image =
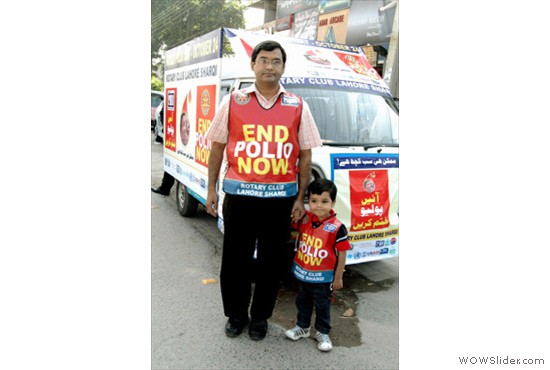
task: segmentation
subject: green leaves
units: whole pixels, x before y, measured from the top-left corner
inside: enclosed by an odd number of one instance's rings
[[[243,14],[245,7],[237,0],[151,0],[151,65],[152,71],[156,70],[156,66],[160,60],[162,47],[171,48],[218,28],[224,27],[237,28],[244,28],[245,23]]]

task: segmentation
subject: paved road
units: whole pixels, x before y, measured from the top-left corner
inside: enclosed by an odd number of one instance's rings
[[[231,339],[225,336],[223,330],[226,319],[223,315],[218,282],[203,284],[204,279],[218,279],[220,258],[221,235],[216,228],[214,219],[201,210],[195,218],[183,218],[178,213],[175,204],[175,186],[169,198],[151,193],[152,240],[152,369],[398,369],[398,258],[352,266],[348,266],[349,283],[355,286],[354,293],[356,297],[355,322],[360,333],[360,342],[350,346],[335,346],[330,353],[320,353],[313,338],[293,342],[284,337],[285,327],[271,320],[268,335],[263,341],[256,342],[249,339],[246,333],[237,338]],[[162,146],[151,142],[152,166],[151,181],[154,186],[159,184],[162,176]],[[339,325],[337,321],[351,319],[333,318],[334,326]]]

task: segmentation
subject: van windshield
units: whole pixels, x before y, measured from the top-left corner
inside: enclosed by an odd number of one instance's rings
[[[324,145],[359,145],[363,146],[376,144],[398,146],[398,115],[384,97],[363,91],[332,89],[314,87],[286,85],[285,89],[303,98],[308,104],[318,127]]]

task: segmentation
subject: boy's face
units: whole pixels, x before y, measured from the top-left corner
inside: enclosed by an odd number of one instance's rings
[[[309,203],[310,211],[314,214],[321,220],[325,219],[329,215],[330,211],[335,205],[335,201],[333,202],[330,197],[329,192],[326,191],[319,195],[317,194],[309,194]]]

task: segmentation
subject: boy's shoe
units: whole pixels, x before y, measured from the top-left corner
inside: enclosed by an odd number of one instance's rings
[[[332,344],[328,334],[324,334],[317,332],[315,336],[315,338],[318,342],[318,348],[319,350],[324,352],[329,351],[332,349]]]
[[[285,336],[293,340],[297,340],[301,338],[305,338],[310,336],[310,328],[305,329],[298,326],[293,327],[295,328],[290,329],[285,332]]]

